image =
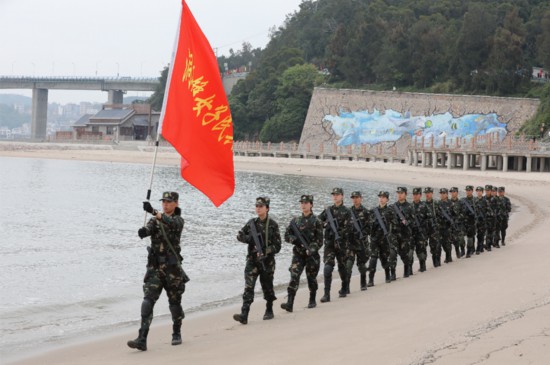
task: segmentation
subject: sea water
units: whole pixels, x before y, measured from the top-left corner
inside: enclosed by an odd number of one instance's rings
[[[0,356],[4,361],[30,352],[64,344],[74,339],[111,332],[126,326],[137,326],[139,322],[143,280],[149,239],[140,240],[136,231],[143,225],[145,217],[142,206],[148,188],[151,170],[150,165],[0,157],[0,334]],[[318,213],[332,202],[330,193],[333,187],[344,187],[346,205],[350,203],[349,194],[354,190],[363,191],[364,204],[371,208],[377,202],[376,193],[381,189],[393,192],[396,186],[369,182],[367,176],[361,181],[289,175],[237,172],[235,194],[218,209],[197,190],[181,180],[179,168],[156,166],[151,199],[154,208],[162,208],[158,201],[163,191],[178,191],[185,225],[182,237],[183,265],[191,280],[187,285],[182,304],[186,312],[204,310],[239,301],[244,287],[243,271],[247,246],[235,240],[237,233],[255,213],[255,197],[266,196],[271,198],[270,216],[279,223],[282,237],[291,217],[300,214],[299,198],[302,193],[315,195],[314,212]],[[279,292],[284,292],[289,279],[288,267],[291,259],[292,246],[283,242],[283,247],[277,258],[275,281]],[[164,293],[155,306],[155,318],[170,315]]]

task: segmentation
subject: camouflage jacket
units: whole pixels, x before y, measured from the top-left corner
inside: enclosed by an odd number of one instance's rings
[[[462,214],[462,225],[466,227],[466,226],[470,226],[475,225],[477,219],[477,215],[475,199],[473,196],[469,198],[467,197],[460,199]]]
[[[501,198],[503,201],[505,209],[506,214],[506,218],[508,219],[511,212],[512,206],[511,208],[511,203],[510,199],[506,196],[501,197]]]
[[[464,217],[463,206],[461,202],[458,198],[455,199],[449,199],[449,200],[451,204],[451,209],[453,212],[453,218],[455,223],[455,227],[452,228],[456,230],[456,229],[463,230]]]
[[[325,209],[330,209],[334,218],[336,225],[337,231],[340,238],[346,246],[349,241],[350,235],[352,231],[351,220],[351,213],[349,209],[343,205],[338,206],[333,205]],[[323,223],[325,230],[325,243],[333,243],[335,240],[335,235],[329,223],[326,210],[324,210],[318,217]]]
[[[428,225],[431,224],[432,214],[431,209],[427,206],[425,202],[419,201],[418,203],[412,202],[411,206],[412,205],[414,213],[414,228],[415,226],[414,232],[417,237],[423,239],[427,239]]]
[[[384,231],[377,218],[376,217],[375,210],[378,210],[382,219],[383,224],[384,224],[388,234],[391,234],[391,230],[393,223],[394,219],[394,215],[393,211],[389,207],[389,205],[382,207],[379,206],[374,208],[369,211],[369,223],[371,238],[371,242],[377,240],[379,241],[384,239]]]
[[[508,220],[509,214],[508,208],[506,205],[506,200],[502,197],[497,197],[499,209],[498,208],[497,219],[498,219],[502,221],[504,220]],[[508,199],[508,204],[509,202],[509,198],[505,198]]]
[[[487,220],[494,220],[497,218],[499,209],[499,205],[498,198],[496,197],[485,197],[486,200],[488,205],[487,210]]]
[[[181,236],[184,226],[184,220],[181,216],[181,211],[177,208],[175,213],[169,216],[163,213],[161,219],[159,220],[155,217],[151,218],[146,225],[147,236],[151,236],[151,250],[150,254],[159,257],[165,257],[174,256],[168,245],[161,230],[161,223],[168,239],[179,257],[178,258],[181,262],[181,248],[180,244]]]
[[[277,222],[269,217],[269,214],[266,219],[262,221],[259,217],[254,218],[248,221],[246,225],[240,230],[236,238],[241,242],[248,244],[248,253],[247,257],[248,259],[257,257],[257,252],[255,241],[252,235],[250,224],[255,225],[257,232],[261,237],[260,243],[261,243],[263,254],[267,256],[271,255],[273,256],[281,250],[281,240],[279,226]],[[266,240],[266,235],[267,237],[267,243]]]
[[[488,203],[485,197],[477,197],[474,199],[477,218],[477,224],[479,225],[484,224],[486,220],[488,207]]]
[[[434,232],[437,227],[436,214],[437,216],[436,211],[437,205],[435,201],[436,200],[430,199],[432,200],[425,200],[424,202],[427,207],[429,212],[429,216],[427,217],[426,226],[428,227],[428,231],[430,234]]]
[[[439,230],[443,230],[458,229],[457,221],[456,212],[453,208],[451,201],[449,199],[445,201],[440,200],[436,202],[436,219],[437,225]]]
[[[401,202],[396,202],[390,206],[393,214],[392,227],[392,233],[397,235],[412,236],[414,227],[414,211],[412,205],[407,201]],[[399,211],[403,216],[402,218],[399,214]]]
[[[365,246],[368,242],[368,236],[370,235],[369,220],[369,211],[361,204],[357,209],[354,205],[350,209],[352,216],[349,216],[352,218],[351,222],[352,226],[352,241],[353,249],[356,250],[364,249]],[[360,235],[357,228],[353,223],[353,214],[355,217],[358,225],[360,229],[363,236],[363,240],[360,240]]]
[[[298,229],[310,248],[310,254],[317,253],[323,244],[323,233],[322,224],[315,214],[312,213],[307,217],[303,215],[293,218],[286,230],[284,235],[285,241],[294,245],[293,254],[303,256],[307,255],[306,251],[301,242],[295,234],[291,226],[292,222],[295,222]]]

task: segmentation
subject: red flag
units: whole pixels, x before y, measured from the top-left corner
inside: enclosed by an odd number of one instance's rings
[[[233,138],[233,124],[228,102],[223,87],[216,58],[209,43],[184,0],[183,0],[181,20],[167,83],[159,131],[165,139],[171,143],[181,156],[181,174],[184,179],[201,191],[218,207],[234,193]]]

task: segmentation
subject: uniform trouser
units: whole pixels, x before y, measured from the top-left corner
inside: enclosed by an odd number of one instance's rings
[[[388,239],[383,236],[379,237],[371,237],[370,251],[371,255],[370,257],[368,270],[373,274],[376,270],[377,262],[379,258],[384,269],[395,269],[397,262],[397,252],[393,244],[390,246],[388,242]]]
[[[464,234],[466,238],[466,242],[467,252],[471,254],[475,251],[474,240],[475,242],[476,231],[475,222],[468,222],[464,227],[463,234]]]
[[[439,238],[438,231],[433,231],[429,236],[429,240],[430,252],[433,260],[440,259],[442,251],[441,242]]]
[[[320,267],[320,255],[316,253],[310,256],[297,254],[293,255],[291,264],[289,268],[290,276],[290,282],[287,290],[289,294],[294,294],[297,292],[299,285],[300,277],[305,268],[308,287],[311,292],[315,292],[318,288],[317,277]]]
[[[483,252],[484,250],[484,244],[486,232],[485,225],[479,222],[476,228],[476,233],[477,241],[476,252]]]
[[[356,255],[357,262],[356,262],[358,270],[361,274],[363,274],[367,272],[367,267],[370,256],[370,252],[369,254],[367,247],[363,247],[362,249],[359,249],[355,251]]]
[[[495,240],[496,220],[492,218],[491,219],[487,219],[486,223],[486,227],[485,246],[487,247],[492,246],[495,244]]]
[[[347,272],[346,268],[347,252],[346,247],[340,247],[340,249],[336,249],[333,242],[326,241],[323,258],[325,266],[324,272],[325,280],[332,280],[332,272],[337,262],[338,270],[340,277],[343,283],[347,278]]]
[[[156,302],[158,300],[163,289],[166,291],[174,325],[180,325],[184,315],[181,305],[181,298],[185,290],[185,284],[183,280],[183,272],[180,266],[174,265],[164,265],[160,268],[148,267],[144,279],[143,290],[144,294],[144,298],[141,309],[142,325],[141,330],[149,330],[153,317],[153,309]]]
[[[426,261],[427,255],[427,241],[422,238],[421,236],[415,236],[417,235],[413,236],[411,248],[409,256],[410,262],[411,264],[414,260],[413,254],[413,250],[416,251],[417,257],[419,261]]]
[[[449,259],[452,255],[452,243],[453,239],[452,234],[452,230],[444,228],[439,230],[438,235],[440,243],[441,248],[442,248],[446,255]]]
[[[500,230],[500,237],[503,243],[504,242],[505,242],[507,227],[508,229],[508,218],[504,218],[501,223]]]
[[[460,247],[464,247],[464,233],[462,229],[458,227],[455,230],[454,228],[450,230],[451,238],[451,242],[455,249],[458,254],[458,251],[459,253]]]
[[[257,278],[259,277],[265,301],[271,302],[277,299],[275,296],[273,285],[273,281],[275,269],[275,257],[271,255],[264,260],[264,265],[262,266],[261,262],[253,258],[247,258],[244,272],[245,286],[243,297],[243,304],[248,306],[254,302],[254,290]]]

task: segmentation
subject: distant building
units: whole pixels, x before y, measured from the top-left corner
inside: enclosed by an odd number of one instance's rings
[[[126,140],[146,140],[149,134],[154,140],[156,133],[160,117],[160,113],[151,111],[150,104],[134,104],[130,105],[104,105],[102,110],[94,114],[85,114],[73,124],[74,133],[73,138],[80,140],[111,140],[115,141]]]

